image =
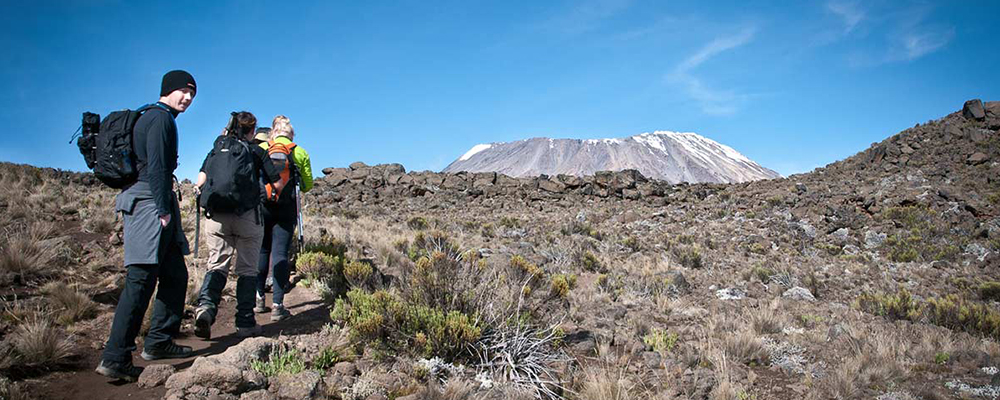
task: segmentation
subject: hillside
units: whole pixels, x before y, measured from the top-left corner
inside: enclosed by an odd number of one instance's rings
[[[276,339],[245,341],[225,354],[209,356],[167,382],[167,397],[191,399],[218,398],[269,398],[266,393],[294,398],[605,399],[891,399],[996,398],[1000,385],[994,385],[1000,354],[1000,183],[1000,103],[968,103],[962,111],[907,129],[851,157],[806,174],[737,184],[675,184],[649,178],[635,170],[515,178],[503,174],[406,172],[399,164],[329,168],[304,200],[307,245],[297,262],[301,286],[320,294],[330,309],[319,321],[332,324],[320,332],[293,333]],[[114,223],[106,222],[111,192],[84,183],[89,176],[4,164],[3,184],[29,194],[0,198],[5,235],[0,250],[51,218],[60,228],[37,233],[37,239],[66,243],[68,257],[44,263],[58,266],[60,274],[27,274],[8,267],[3,294],[9,311],[44,303],[43,287],[63,280],[92,301],[104,299],[120,273]],[[249,363],[236,364],[234,375],[213,375],[208,367],[237,354],[301,362],[310,369],[288,375],[258,375]],[[56,332],[79,332],[105,324],[110,307],[100,305],[98,317],[58,319],[60,307],[48,305]],[[16,358],[6,358],[3,374],[19,382],[13,388],[58,384],[43,377],[26,381]],[[23,318],[4,318],[3,345],[16,350]],[[88,369],[55,363],[45,368],[90,374]],[[291,358],[268,350],[280,344],[298,350]],[[185,227],[193,231],[190,205],[185,204]],[[93,334],[80,348],[100,348]]]
[[[505,143],[478,144],[443,170],[447,173],[468,172],[495,172],[514,177],[563,174],[577,176],[592,175],[599,171],[637,170],[645,176],[672,183],[732,183],[780,177],[780,175],[753,162],[732,148],[693,133],[685,133],[659,131],[623,138],[586,140],[537,138]]]

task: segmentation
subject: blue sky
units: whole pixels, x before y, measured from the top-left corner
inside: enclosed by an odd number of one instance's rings
[[[731,146],[763,165],[786,175],[809,170],[851,155],[903,129],[957,111],[966,99],[1000,100],[1000,81],[997,77],[1000,2],[891,2],[887,1],[691,2],[608,0],[520,2],[450,1],[304,2],[245,1],[178,2],[38,1],[0,4],[0,120],[9,139],[0,148],[0,160],[73,170],[86,169],[74,145],[67,144],[84,111],[107,112],[155,101],[163,72],[179,68],[192,72],[200,88],[191,108],[179,117],[181,178],[192,178],[231,110],[249,110],[266,124],[277,114],[289,115],[298,135],[296,141],[312,153],[314,170],[359,161],[370,163],[400,162],[409,170],[440,170],[475,144],[537,137],[586,138],[623,137],[656,130],[693,131]]]

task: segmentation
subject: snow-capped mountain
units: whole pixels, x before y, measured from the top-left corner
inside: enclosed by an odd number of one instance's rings
[[[624,138],[587,140],[538,138],[509,142],[478,144],[445,168],[442,172],[499,172],[514,177],[565,174],[582,176],[605,170],[637,169],[645,176],[674,183],[683,182],[701,182],[730,183],[781,177],[778,173],[757,164],[730,147],[696,134],[664,131],[658,131]]]

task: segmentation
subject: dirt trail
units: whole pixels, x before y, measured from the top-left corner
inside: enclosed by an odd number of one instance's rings
[[[112,382],[93,371],[97,364],[100,356],[100,350],[93,350],[85,354],[72,371],[57,372],[45,376],[32,384],[32,394],[39,399],[68,400],[120,400],[125,398],[140,399],[161,399],[166,391],[162,386],[150,389],[143,389],[132,383]],[[285,300],[286,306],[293,314],[292,318],[278,322],[271,322],[269,313],[257,314],[257,323],[262,325],[265,336],[271,337],[312,332],[318,330],[329,321],[329,312],[321,300],[311,290],[300,287],[287,294]],[[213,336],[212,340],[206,341],[191,335],[190,325],[193,321],[189,319],[184,320],[185,327],[182,331],[182,336],[175,339],[179,344],[191,346],[195,356],[188,358],[147,362],[139,356],[141,349],[134,354],[133,361],[138,366],[163,363],[172,364],[179,370],[189,367],[197,357],[219,354],[241,340],[235,333],[234,317],[235,311],[235,304],[231,298],[221,304],[218,319],[212,330]]]

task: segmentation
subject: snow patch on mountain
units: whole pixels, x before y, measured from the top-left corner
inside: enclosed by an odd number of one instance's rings
[[[493,146],[490,144],[478,144],[474,146],[462,156],[458,159],[461,161],[464,161],[469,159],[476,154],[480,152],[488,149]]]

